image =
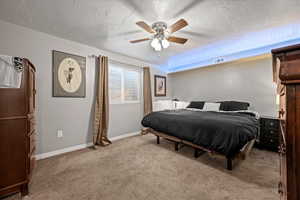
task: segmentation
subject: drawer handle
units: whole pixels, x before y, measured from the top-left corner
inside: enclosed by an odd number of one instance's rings
[[[283,145],[286,145],[286,141],[285,134],[284,130],[285,126],[284,124],[280,123],[280,132],[282,139]]]
[[[286,112],[282,109],[280,109],[279,112],[279,116],[283,116],[285,113]]]
[[[280,155],[285,155],[286,153],[286,148],[284,144],[281,144],[279,147],[279,151],[278,151]]]
[[[283,194],[284,192],[283,191],[283,187],[281,182],[279,182],[278,185],[278,192],[279,194]]]

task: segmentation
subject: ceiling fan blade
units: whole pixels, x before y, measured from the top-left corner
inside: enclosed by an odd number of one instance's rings
[[[184,38],[170,36],[170,38],[169,36],[167,40],[170,42],[172,42],[182,44],[186,43],[188,39]]]
[[[173,33],[183,28],[188,25],[187,21],[183,19],[178,20],[176,23],[175,23],[169,27],[170,34],[171,33]]]
[[[130,41],[130,43],[136,43],[146,41],[151,39],[149,38],[145,38],[141,39]]]
[[[150,33],[155,33],[155,32],[149,25],[142,21],[137,22],[136,24],[145,30]]]

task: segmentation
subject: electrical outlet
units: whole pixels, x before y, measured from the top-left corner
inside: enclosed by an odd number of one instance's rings
[[[62,138],[63,136],[63,131],[62,130],[58,130],[57,132],[57,136],[58,138]]]

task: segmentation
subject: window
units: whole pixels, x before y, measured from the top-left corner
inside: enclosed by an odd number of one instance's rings
[[[139,70],[137,69],[133,69],[123,64],[112,62],[109,66],[109,89],[110,103],[114,104],[123,103],[138,103],[140,99],[140,78],[141,74]]]

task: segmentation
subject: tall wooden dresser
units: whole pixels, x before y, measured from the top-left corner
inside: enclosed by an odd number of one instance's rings
[[[23,59],[23,71],[21,88],[13,89],[0,88],[0,198],[13,193],[19,192],[23,195],[28,195],[28,186],[35,163],[35,159],[34,155],[35,149],[35,96],[36,92],[35,85],[35,68],[28,59]]]
[[[281,179],[279,183],[278,191],[282,200],[300,200],[300,45],[293,46],[272,50],[273,58],[273,68],[274,80],[277,84],[277,91],[280,98],[279,119],[280,117],[280,130],[281,130],[279,147],[280,161],[280,171]]]

